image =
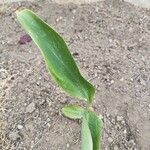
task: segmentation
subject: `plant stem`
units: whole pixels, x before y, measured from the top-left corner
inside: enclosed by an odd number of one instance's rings
[[[92,103],[88,103],[87,106],[87,110],[93,111]]]

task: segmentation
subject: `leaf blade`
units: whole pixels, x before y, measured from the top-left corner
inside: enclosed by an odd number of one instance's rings
[[[93,150],[100,150],[100,147],[102,135],[102,129],[103,123],[102,121],[94,112],[90,111],[85,111],[85,117],[88,123],[88,124],[92,138],[93,144]]]
[[[63,114],[67,117],[68,117],[72,119],[81,119],[82,118],[84,113],[84,109],[82,107],[75,105],[68,105],[62,108],[62,110]]]
[[[82,77],[72,56],[70,53],[66,44],[62,37],[53,29],[46,23],[39,18],[39,17],[29,10],[26,9],[19,12],[17,12],[17,18],[26,31],[27,31],[33,40],[40,49],[45,60],[48,69],[55,81],[67,92],[71,95],[88,101],[90,104],[92,101],[92,99],[95,92],[95,88],[87,81]]]
[[[93,150],[93,145],[92,136],[89,128],[88,123],[85,117],[85,115],[82,120],[82,124],[81,137],[81,150]]]

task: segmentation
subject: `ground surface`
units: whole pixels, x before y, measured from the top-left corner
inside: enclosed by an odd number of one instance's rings
[[[77,99],[71,98],[64,93],[53,83],[46,70],[44,62],[38,49],[33,42],[20,45],[18,42],[21,36],[25,34],[16,20],[14,12],[18,9],[23,8],[29,8],[36,12],[59,32],[64,36],[78,65],[85,77],[91,81],[97,89],[94,107],[96,112],[104,117],[104,126],[102,150],[150,150],[150,56],[150,11],[145,9],[139,8],[127,3],[116,0],[111,0],[103,1],[87,4],[60,4],[47,0],[37,2],[21,2],[4,5],[0,7],[0,89],[0,116],[1,122],[0,127],[0,149],[21,150],[80,150],[80,122],[69,120],[61,115],[60,110],[65,103],[81,103]]]

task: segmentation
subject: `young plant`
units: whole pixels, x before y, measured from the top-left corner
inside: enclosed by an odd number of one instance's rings
[[[61,36],[45,22],[42,20],[35,14],[29,10],[25,9],[17,12],[17,18],[23,27],[28,33],[39,48],[44,58],[47,68],[53,79],[70,95],[86,101],[87,105],[86,109],[76,105],[68,105],[63,107],[62,110],[63,114],[69,118],[74,119],[82,119],[81,141],[82,139],[81,150],[100,150],[100,146],[102,130],[103,123],[100,117],[99,117],[92,111],[92,107],[93,97],[95,92],[95,88],[85,79],[83,77],[80,73],[78,68],[65,42]]]

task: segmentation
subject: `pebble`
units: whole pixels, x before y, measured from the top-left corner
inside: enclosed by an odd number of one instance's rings
[[[117,116],[117,121],[119,122],[123,120],[123,117],[121,116]]]
[[[19,136],[18,132],[12,132],[9,134],[9,138],[13,141],[17,140],[17,139],[21,137]]]
[[[58,22],[64,18],[61,16],[55,20],[57,21],[55,22]]]
[[[109,42],[112,43],[114,41],[111,39],[109,39]]]
[[[73,11],[72,9],[72,13],[76,13],[76,12],[75,8]]]
[[[109,144],[110,143],[114,142],[113,141],[113,140],[110,136],[108,139]]]
[[[121,127],[118,123],[115,127],[115,129],[120,130],[121,128]]]
[[[124,78],[121,78],[120,81],[124,81]]]
[[[127,130],[125,128],[124,133],[125,134],[127,134]]]
[[[70,145],[67,143],[66,147],[67,146],[68,149]]]
[[[130,78],[130,81],[133,81],[133,78]]]
[[[95,10],[97,13],[99,11],[99,7],[96,7]]]
[[[74,52],[73,55],[74,56],[78,56],[80,54],[78,52]]]
[[[51,124],[49,123],[46,124],[48,125],[46,126],[51,127]]]
[[[122,120],[121,123],[123,125],[125,125],[126,124],[124,120]]]
[[[46,102],[45,98],[44,100],[43,98],[39,103],[39,105],[44,105]]]
[[[60,103],[65,104],[67,103],[68,99],[66,98],[62,98],[61,100],[60,98]]]
[[[51,107],[52,106],[52,102],[48,102],[48,106]]]
[[[133,139],[132,138],[129,142],[129,147],[132,147],[136,145]]]
[[[142,85],[146,85],[146,82],[142,79],[141,78],[140,82]]]
[[[110,115],[110,114],[106,114],[106,115],[109,119]]]
[[[23,44],[25,44],[32,41],[31,37],[27,34],[23,35],[22,35],[19,40],[18,43],[22,45]]]
[[[8,76],[7,72],[5,71],[7,70],[2,70],[1,68],[0,73],[0,79],[6,79]]]
[[[19,130],[23,129],[23,126],[19,124],[18,123],[17,127]]]
[[[119,150],[117,145],[115,145],[114,148],[114,150]]]
[[[1,91],[0,89],[0,97],[4,97],[6,94],[6,92],[5,91]]]
[[[27,131],[34,131],[35,127],[34,129],[34,126],[32,122],[29,123],[25,125]]]
[[[114,124],[116,124],[115,118],[114,120],[112,117],[111,122]]]
[[[110,83],[113,84],[114,82],[114,80],[111,80]]]
[[[26,108],[26,112],[28,113],[32,113],[35,109],[35,103],[33,102],[29,104]]]

